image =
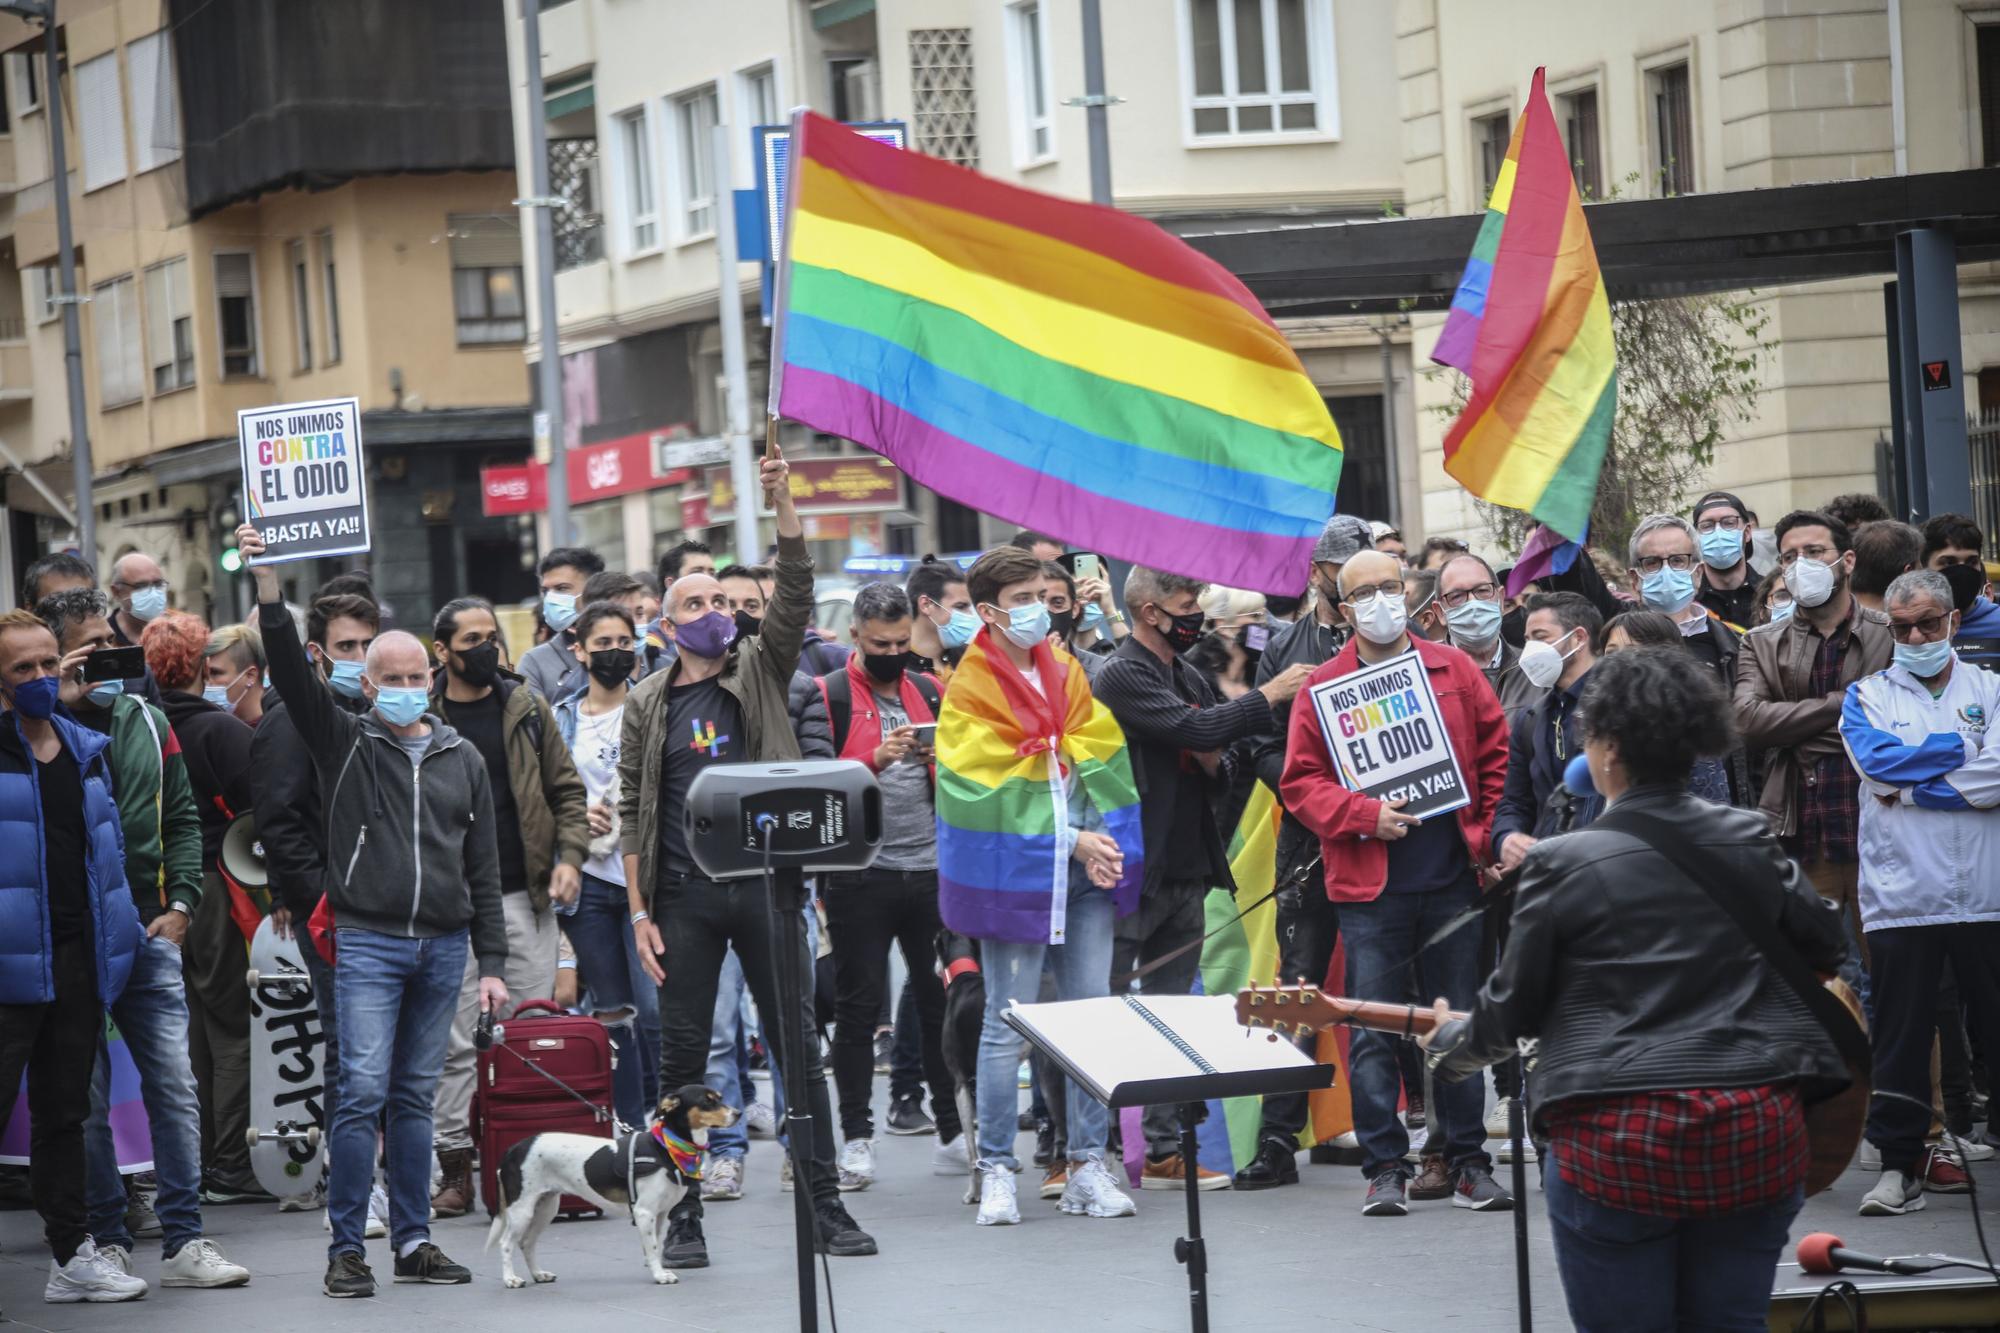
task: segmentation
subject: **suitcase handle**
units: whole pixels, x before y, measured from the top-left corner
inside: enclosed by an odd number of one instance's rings
[[[562,1015],[566,1011],[551,999],[529,999],[515,1007],[514,1017],[519,1018],[533,1012],[543,1012],[554,1015]]]

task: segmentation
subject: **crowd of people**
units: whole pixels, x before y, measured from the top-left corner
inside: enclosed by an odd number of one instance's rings
[[[365,574],[341,574],[293,609],[252,525],[238,533],[256,595],[252,620],[213,628],[174,608],[159,564],[135,551],[98,575],[74,555],[37,560],[0,628],[0,821],[18,832],[0,850],[0,1126],[25,1075],[33,1123],[32,1192],[52,1253],[49,1301],[140,1297],[136,1241],[160,1236],[163,1286],[238,1287],[251,1276],[203,1234],[203,1209],[246,1203],[326,1211],[329,1297],[373,1295],[366,1240],[386,1236],[397,1281],[469,1282],[429,1229],[477,1206],[472,1089],[478,1019],[548,995],[609,1027],[618,1120],[641,1127],[661,1089],[705,1082],[746,1114],[709,1137],[703,1182],[674,1209],[662,1261],[680,1269],[709,1263],[705,1207],[743,1196],[750,1135],[773,1133],[786,1109],[758,1100],[751,1066],[803,1059],[811,1136],[807,1189],[825,1254],[877,1252],[843,1201],[878,1178],[874,1076],[891,1074],[884,1133],[934,1135],[940,1174],[977,1173],[979,1226],[1022,1220],[1020,1133],[1033,1132],[1034,1197],[1091,1219],[1132,1215],[1135,1191],[1187,1187],[1172,1107],[1149,1108],[1134,1175],[1106,1108],[1044,1066],[1020,1112],[1021,1042],[999,1017],[1012,1000],[1186,993],[1195,985],[1209,893],[1234,890],[1228,842],[1259,782],[1276,794],[1278,971],[1359,998],[1472,1012],[1433,1041],[1430,1101],[1418,1046],[1391,1033],[1353,1033],[1348,1083],[1364,1216],[1396,1217],[1426,1199],[1481,1213],[1515,1206],[1492,1170],[1512,1100],[1526,1100],[1578,1322],[1630,1273],[1619,1226],[1666,1217],[1687,1243],[1772,1258],[1802,1197],[1803,1089],[1839,1070],[1807,1025],[1780,1043],[1749,1034],[1798,1019],[1746,954],[1732,1022],[1609,1031],[1603,1016],[1714,985],[1728,922],[1643,905],[1667,867],[1612,873],[1648,811],[1783,885],[1771,908],[1812,963],[1851,982],[1870,1022],[1877,1088],[1863,1158],[1880,1170],[1860,1211],[1900,1216],[1968,1186],[2000,1033],[2000,629],[1979,529],[1957,514],[1911,528],[1864,495],[1789,514],[1770,529],[1728,492],[1638,522],[1624,552],[1595,549],[1524,587],[1464,544],[1335,514],[1314,547],[1304,597],[1264,596],[1134,567],[1115,594],[1100,559],[1030,531],[964,567],[938,559],[855,591],[844,643],[814,628],[814,572],[780,458],[767,460],[777,544],[768,564],[723,566],[692,540],[635,574],[571,547],[540,559],[539,643],[510,645],[492,604],[460,596],[417,631],[389,628]],[[706,766],[805,758],[863,763],[884,790],[882,850],[869,870],[821,877],[805,921],[821,984],[802,1001],[806,1052],[784,1047],[768,901],[757,883],[709,881],[687,847],[680,809]],[[302,946],[325,1033],[327,1178],[294,1199],[268,1197],[249,1171],[244,894],[221,873],[223,835],[253,813],[280,935],[330,923],[331,959]],[[1420,819],[1345,775],[1302,691],[1404,655],[1422,667],[1470,799],[1450,814]],[[938,937],[967,936],[987,988],[974,1124],[963,1123],[945,1059]],[[1017,826],[984,827],[964,774],[938,765],[938,731],[1054,787]],[[151,1182],[121,1179],[108,1120],[107,1012],[138,1068],[155,1151]],[[1266,1098],[1258,1149],[1232,1175],[1198,1168],[1199,1189],[1297,1185],[1306,1096]],[[1773,1145],[1729,1160],[1728,1188],[1646,1189],[1644,1165],[1730,1143]],[[91,655],[136,644],[144,667],[102,680]],[[1121,805],[1106,754],[1120,736],[1137,809]],[[1648,1118],[1644,1144],[1617,1131],[1621,1116]],[[1513,1058],[1518,1039],[1541,1037],[1541,1063]]]

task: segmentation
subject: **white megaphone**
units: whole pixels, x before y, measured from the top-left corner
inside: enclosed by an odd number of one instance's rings
[[[262,844],[258,841],[253,814],[246,813],[236,817],[226,831],[219,855],[220,867],[225,875],[238,886],[247,889],[264,889],[270,884]]]

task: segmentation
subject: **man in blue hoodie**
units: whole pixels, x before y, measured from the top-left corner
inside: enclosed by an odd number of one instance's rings
[[[1983,533],[1965,514],[1949,513],[1933,517],[1923,526],[1922,568],[1942,573],[1949,583],[1961,624],[1951,643],[1960,660],[2000,673],[2000,605],[1994,601],[1984,558]]]

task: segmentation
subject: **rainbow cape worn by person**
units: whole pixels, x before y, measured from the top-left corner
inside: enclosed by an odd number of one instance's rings
[[[1003,184],[950,163],[874,142],[826,119],[805,112],[794,119],[784,245],[774,309],[770,412],[861,443],[931,489],[991,514],[1150,567],[1272,593],[1299,593],[1341,473],[1341,442],[1319,391],[1261,305],[1232,274],[1148,220]]]
[[[1568,539],[1582,538],[1616,416],[1615,348],[1608,298],[1580,201],[1544,87],[1544,70],[1538,69],[1432,360],[1464,372],[1472,381],[1472,397],[1445,437],[1445,470],[1474,494],[1492,503],[1530,513]]]
[[[1066,653],[1038,643],[1032,661],[1043,690],[1036,691],[991,642],[992,629],[984,630],[968,645],[940,709],[936,742],[936,804],[941,913],[945,926],[971,938],[1064,943],[1072,838],[1066,784],[1079,781],[1124,854],[1123,876],[1113,895],[1120,916],[1136,908],[1143,860],[1139,798],[1124,735],[1108,710],[1093,698],[1080,665]]]

